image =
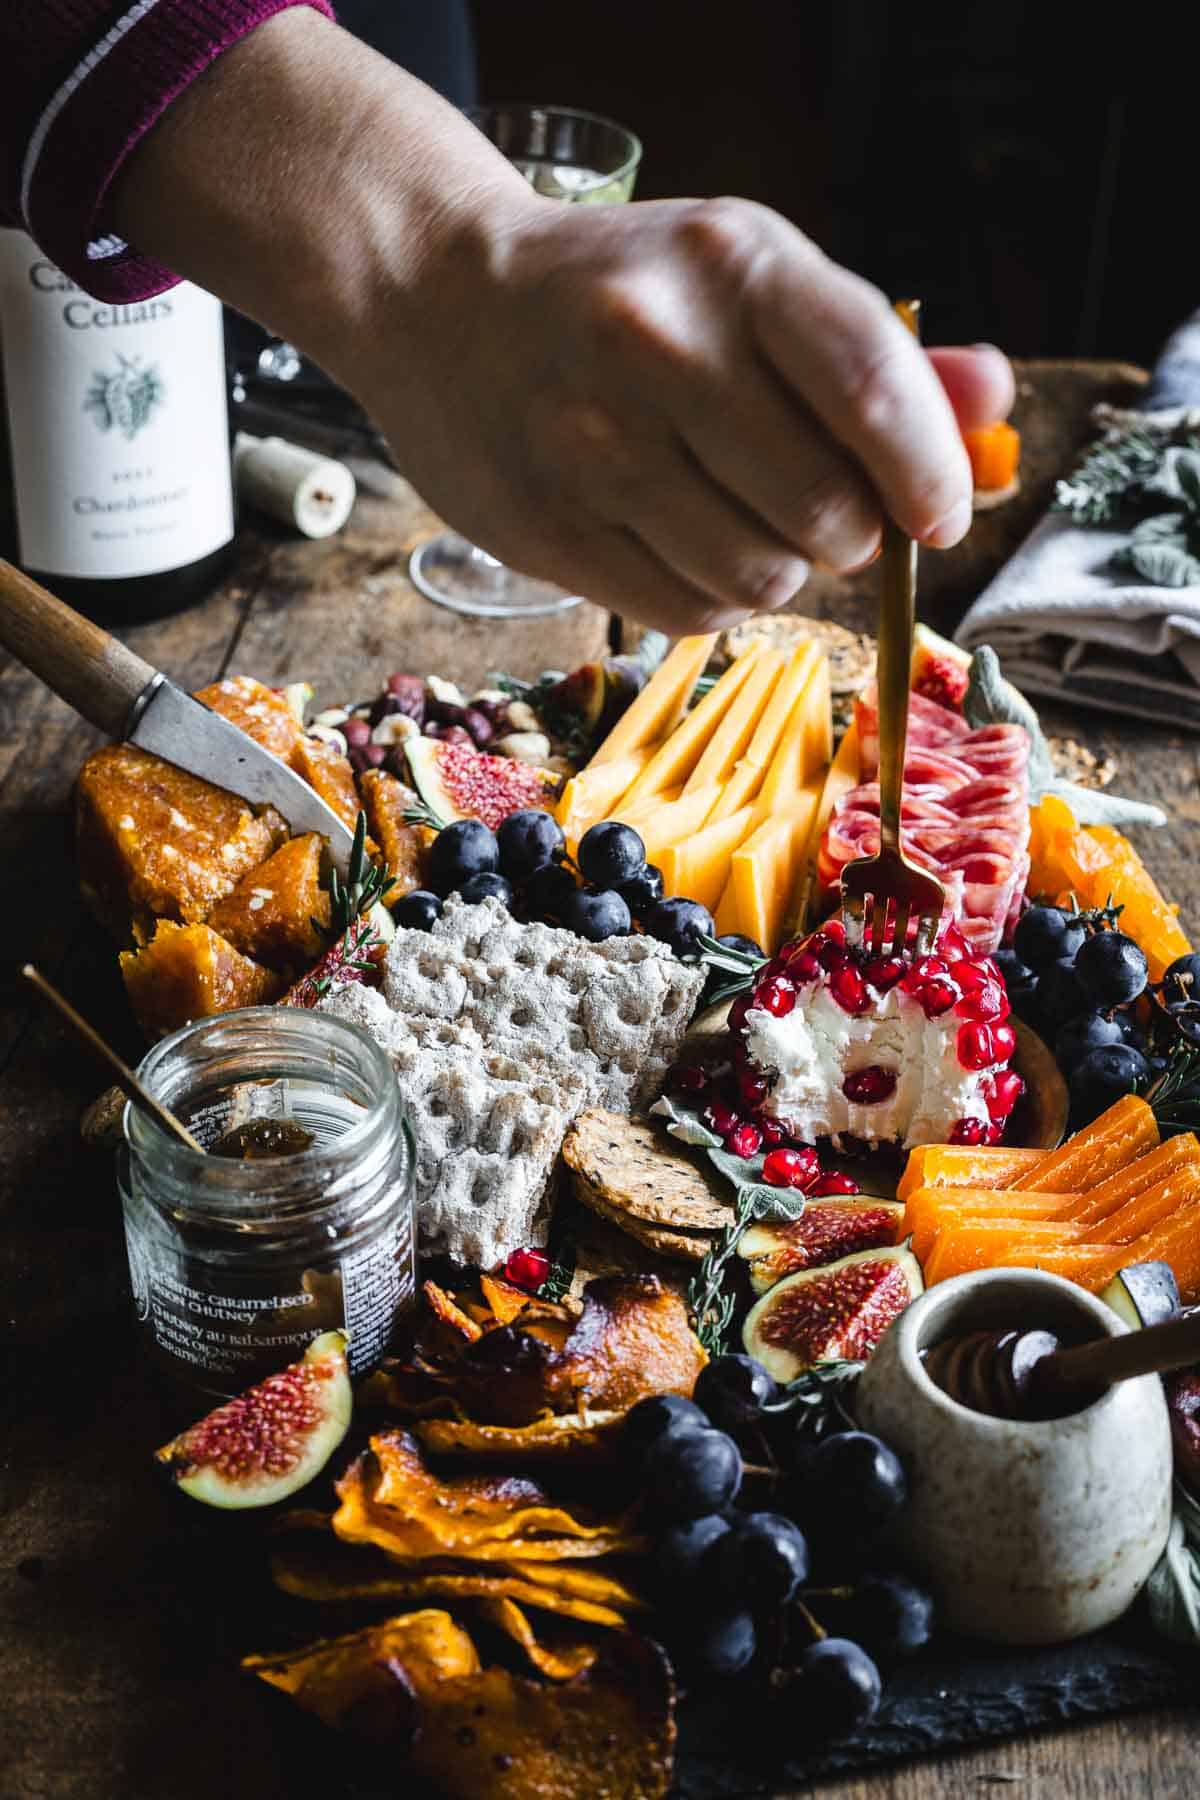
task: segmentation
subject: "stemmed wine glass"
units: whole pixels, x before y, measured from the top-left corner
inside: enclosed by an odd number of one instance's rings
[[[642,149],[635,134],[608,119],[575,109],[506,103],[466,109],[470,118],[525,177],[538,194],[575,203],[615,203],[630,199]],[[559,612],[579,603],[583,597],[511,569],[457,533],[448,530],[414,549],[409,564],[410,577],[422,595],[461,613],[499,617],[533,616]]]

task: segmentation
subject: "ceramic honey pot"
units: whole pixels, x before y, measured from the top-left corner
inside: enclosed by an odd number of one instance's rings
[[[1053,1332],[1065,1343],[1122,1335],[1129,1329],[1105,1303],[1059,1276],[1013,1268],[967,1274],[937,1285],[910,1305],[886,1334],[857,1384],[854,1409],[863,1428],[877,1433],[900,1455],[911,1481],[899,1546],[932,1588],[944,1627],[993,1642],[1032,1645],[1065,1641],[1109,1624],[1126,1610],[1162,1553],[1171,1519],[1172,1451],[1167,1408],[1159,1376],[1148,1375],[1114,1384],[1100,1398],[1062,1417],[1035,1421],[998,1417],[963,1406],[933,1382],[923,1365],[923,1351],[964,1333],[1034,1327]]]

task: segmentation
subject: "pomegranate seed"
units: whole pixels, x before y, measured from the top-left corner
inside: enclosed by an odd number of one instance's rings
[[[987,1130],[985,1122],[976,1117],[961,1117],[951,1125],[949,1133],[949,1142],[953,1144],[974,1146],[983,1143]]]
[[[740,1032],[744,1027],[747,1014],[755,1003],[755,999],[752,993],[740,994],[733,1002],[728,1015],[728,1027],[731,1032]]]
[[[873,1002],[861,972],[848,961],[844,966],[834,969],[829,976],[829,989],[837,1004],[845,1011],[853,1015],[862,1014],[872,1009]]]
[[[787,1135],[783,1127],[775,1120],[760,1116],[757,1121],[762,1135],[763,1145],[769,1150],[773,1149],[784,1143]]]
[[[735,1130],[742,1121],[734,1110],[719,1099],[713,1098],[703,1113],[704,1122],[718,1135],[726,1139]]]
[[[963,934],[955,922],[951,921],[943,929],[937,941],[937,950],[952,960],[969,956],[969,947]]]
[[[985,1141],[989,1146],[997,1144],[1003,1139],[1004,1123],[999,1121],[992,1121],[985,1130]]]
[[[899,959],[875,958],[867,962],[863,972],[866,980],[881,993],[887,992],[901,980],[906,972],[907,964]]]
[[[770,1151],[764,1159],[763,1178],[767,1184],[807,1191],[822,1173],[815,1149],[806,1146],[802,1148],[779,1148]]]
[[[832,917],[822,924],[821,931],[827,940],[842,945],[846,944],[846,928],[844,923],[840,918]]]
[[[548,1277],[551,1265],[549,1255],[543,1250],[535,1248],[518,1248],[509,1254],[503,1266],[503,1277],[512,1285],[531,1293],[539,1289]]]
[[[756,989],[765,981],[772,978],[781,976],[786,977],[791,974],[786,959],[781,955],[777,955],[755,972],[755,985]]]
[[[877,1065],[869,1065],[847,1073],[842,1084],[842,1091],[847,1099],[856,1104],[872,1104],[882,1102],[891,1096],[897,1085],[896,1072]]]
[[[957,1055],[961,1066],[968,1070],[977,1071],[1009,1060],[1015,1047],[1015,1034],[1011,1026],[1004,1023],[985,1023],[968,1020],[959,1027],[956,1040]]]
[[[915,995],[927,1018],[933,1019],[943,1015],[960,1000],[961,992],[956,982],[948,976],[937,975],[931,978],[920,986]]]
[[[699,1094],[705,1092],[710,1084],[710,1075],[708,1070],[698,1064],[676,1063],[668,1070],[667,1083],[669,1087],[680,1091]]]
[[[757,1126],[749,1122],[742,1122],[725,1139],[727,1149],[733,1154],[743,1159],[747,1159],[756,1155],[762,1144],[762,1134]]]
[[[801,949],[787,957],[787,976],[795,983],[805,983],[817,978],[821,970],[821,965],[817,957],[807,950]]]
[[[958,1016],[981,1023],[991,1023],[1008,1018],[1010,1007],[1004,988],[999,982],[985,978],[976,988],[964,993],[956,1008]]]
[[[992,1120],[1007,1118],[1025,1091],[1025,1083],[1015,1071],[1005,1070],[997,1074],[992,1084],[992,1093],[988,1103]]]
[[[951,976],[965,992],[974,991],[991,977],[991,972],[982,962],[965,957],[952,962],[949,971]]]
[[[735,1083],[740,1098],[749,1108],[755,1108],[761,1105],[768,1091],[767,1078],[753,1069],[742,1069],[737,1072]]]
[[[841,945],[833,943],[827,943],[822,948],[819,954],[819,961],[822,968],[829,972],[839,968],[851,966],[854,960],[851,952]]]
[[[783,1017],[792,1011],[796,1003],[796,989],[794,983],[786,977],[776,976],[765,982],[756,990],[755,1004],[776,1017]]]
[[[859,1185],[852,1177],[839,1171],[825,1171],[817,1180],[808,1191],[812,1197],[820,1197],[838,1195],[855,1195],[861,1192]]]

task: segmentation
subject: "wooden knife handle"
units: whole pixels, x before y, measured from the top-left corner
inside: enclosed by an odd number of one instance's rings
[[[0,559],[0,642],[86,719],[113,737],[125,736],[134,703],[155,676],[157,670],[102,629],[74,611],[12,565]]]

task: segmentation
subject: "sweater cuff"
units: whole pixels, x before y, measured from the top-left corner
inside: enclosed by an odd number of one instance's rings
[[[264,21],[298,3],[334,17],[330,0],[131,0],[113,25],[88,51],[50,99],[36,124],[24,159],[21,202],[27,229],[47,255],[82,289],[98,299],[120,304],[152,297],[180,279],[173,271],[146,257],[112,233],[106,216],[111,187],[126,158],[172,103],[219,56]]]

